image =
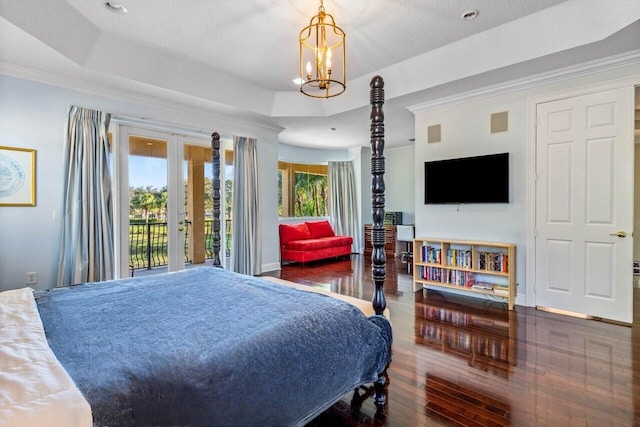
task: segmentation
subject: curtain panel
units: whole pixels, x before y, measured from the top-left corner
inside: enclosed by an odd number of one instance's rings
[[[74,106],[70,106],[66,132],[64,168],[65,173],[63,211],[57,285],[61,286],[112,279],[114,275],[113,203],[111,189],[111,177],[109,169],[109,156],[110,150],[107,133],[111,114]]]
[[[357,200],[355,176],[353,164],[350,160],[341,162],[328,162],[328,184],[329,190],[328,211],[331,218],[332,225],[337,235],[345,235],[353,237],[352,252],[356,253],[360,252],[360,229]]]
[[[262,261],[261,256],[262,240],[260,220],[260,204],[258,174],[257,139],[234,136],[233,192],[232,199],[232,249],[231,260],[232,270],[239,273],[251,275],[260,275]]]

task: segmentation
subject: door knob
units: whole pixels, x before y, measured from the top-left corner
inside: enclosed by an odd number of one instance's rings
[[[608,234],[612,236],[616,236],[622,238],[623,238],[627,236],[626,232],[622,231],[619,231],[615,233],[610,233]]]
[[[184,227],[180,226],[179,228],[178,226],[178,231],[183,231],[184,229]]]

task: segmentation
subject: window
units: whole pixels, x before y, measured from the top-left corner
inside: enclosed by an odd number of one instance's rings
[[[278,212],[280,217],[306,217],[327,216],[327,200],[328,196],[327,165],[314,165],[294,163],[279,161],[278,168],[278,196],[279,208]]]

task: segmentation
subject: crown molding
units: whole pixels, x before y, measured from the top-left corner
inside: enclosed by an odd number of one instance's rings
[[[413,105],[406,108],[414,114],[428,112],[461,104],[536,87],[547,84],[606,71],[620,68],[631,65],[640,64],[640,49],[625,53],[583,63],[578,65],[562,68],[548,72],[541,73],[531,76],[481,88],[474,90]]]
[[[176,135],[211,139],[212,132],[207,130],[191,128],[187,128],[167,123],[118,115],[112,115],[110,121],[113,123],[125,126],[135,127],[158,131],[171,133]]]
[[[132,89],[125,90],[120,87],[106,83],[99,83],[14,64],[0,61],[0,74],[80,92],[85,94],[119,100],[152,108],[157,108],[187,115],[202,120],[206,120],[213,123],[224,123],[226,128],[241,127],[248,127],[263,131],[279,133],[285,129],[282,127],[262,122],[248,118],[244,119],[234,115],[232,109],[223,105],[210,101],[192,96],[174,93],[184,99],[179,101],[159,96],[151,95]],[[140,124],[150,122],[144,117],[139,118],[127,117],[128,120],[136,121]],[[193,98],[195,104],[210,104],[198,106],[184,102],[185,97]],[[205,131],[198,129],[190,129],[196,133],[204,133]],[[220,113],[219,109],[223,109],[229,111]],[[152,91],[159,89],[149,86]],[[116,112],[114,116],[120,116]]]

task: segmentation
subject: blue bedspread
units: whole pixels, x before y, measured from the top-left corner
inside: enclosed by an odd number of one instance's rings
[[[115,426],[138,425],[301,425],[359,385],[374,381],[390,360],[391,329],[385,319],[379,316],[369,320],[357,309],[349,304],[327,296],[303,291],[216,268],[203,267],[174,273],[96,283],[37,292],[36,300],[50,346],[92,407],[94,424]]]

